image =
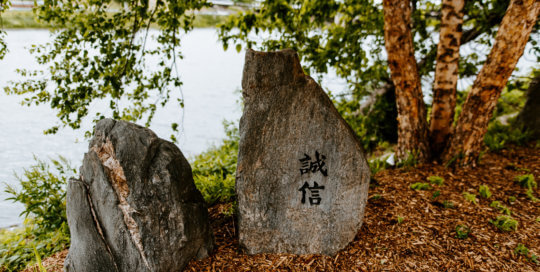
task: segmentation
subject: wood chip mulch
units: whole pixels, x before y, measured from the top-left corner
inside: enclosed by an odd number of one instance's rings
[[[209,208],[216,241],[216,249],[209,258],[190,262],[184,271],[540,271],[540,265],[531,261],[532,254],[540,255],[540,202],[534,202],[525,195],[526,190],[515,183],[514,178],[519,175],[532,174],[540,184],[540,148],[531,146],[527,148],[518,147],[484,155],[478,167],[472,169],[456,168],[446,168],[442,165],[427,164],[408,169],[391,169],[379,172],[372,182],[363,225],[353,242],[335,256],[278,254],[260,254],[252,256],[243,253],[238,244],[234,217],[229,215],[230,204],[221,204]],[[511,216],[518,221],[517,231],[502,232],[488,221],[502,214],[489,206],[494,199],[511,209]],[[439,176],[445,179],[443,186],[432,185],[434,189],[415,191],[410,188],[411,183],[426,182],[429,176]],[[455,228],[459,224],[468,226],[471,231],[467,239],[456,239]],[[489,199],[480,197],[478,191],[479,185],[488,185],[492,195]],[[530,251],[528,257],[514,253],[518,244],[524,244]],[[477,194],[478,203],[474,204],[464,199],[463,192]],[[435,191],[441,192],[437,198],[432,197]],[[509,203],[510,196],[516,197],[515,202]],[[452,202],[454,207],[443,206]],[[534,194],[540,197],[538,188]]]

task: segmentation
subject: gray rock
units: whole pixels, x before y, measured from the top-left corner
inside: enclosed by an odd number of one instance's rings
[[[238,219],[240,244],[249,254],[264,253],[324,254],[333,255],[352,241],[361,226],[366,204],[370,172],[359,141],[347,123],[342,119],[329,98],[315,81],[303,73],[297,54],[292,50],[266,53],[247,50],[242,83],[245,108],[240,123],[240,137],[236,187],[239,209]]]
[[[208,219],[208,213],[203,197],[194,185],[191,168],[179,149],[174,144],[158,138],[151,130],[130,123],[105,119],[97,124],[89,149],[84,158],[80,180],[69,180],[67,196],[67,216],[72,238],[69,254],[65,262],[66,271],[181,271],[193,257],[205,258],[213,247],[213,236]]]

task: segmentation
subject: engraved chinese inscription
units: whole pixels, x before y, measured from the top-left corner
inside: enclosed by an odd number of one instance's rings
[[[309,173],[315,173],[320,172],[324,177],[328,176],[328,170],[325,162],[326,156],[319,153],[316,149],[314,160],[307,154],[305,152],[303,158],[299,159],[301,163],[300,173],[303,175]],[[325,186],[321,185],[314,181],[312,186],[310,186],[310,182],[306,181],[299,190],[302,194],[301,203],[304,204],[306,203],[306,195],[310,205],[320,205],[322,199],[320,195],[320,190],[324,190]]]
[[[304,158],[300,159],[300,161],[302,164],[302,168],[300,169],[301,175],[305,174],[310,172],[315,173],[319,171],[325,176],[327,176],[327,169],[324,169],[326,156],[322,155],[317,151],[315,151],[315,159],[316,160],[312,161],[312,158],[308,155],[304,153]]]

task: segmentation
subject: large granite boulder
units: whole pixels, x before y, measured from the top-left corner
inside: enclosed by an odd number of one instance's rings
[[[104,119],[98,123],[88,151],[85,155],[80,172],[80,179],[71,179],[68,184],[67,199],[67,215],[72,239],[69,253],[64,264],[66,271],[181,271],[190,260],[195,257],[201,258],[207,256],[213,247],[213,235],[209,224],[207,210],[203,197],[194,185],[190,166],[178,148],[173,144],[157,137],[151,130],[126,122]]]
[[[297,54],[292,50],[267,53],[247,50],[242,83],[245,108],[240,123],[240,137],[236,187],[239,211],[238,218],[240,244],[249,254],[264,253],[284,253],[307,254],[316,253],[332,255],[352,241],[361,226],[367,199],[370,171],[360,144],[353,131],[338,113],[330,99],[315,81],[303,73]]]

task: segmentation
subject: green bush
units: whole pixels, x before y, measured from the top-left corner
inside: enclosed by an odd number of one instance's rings
[[[500,215],[502,216],[498,216],[496,219],[488,221],[502,231],[509,232],[507,231],[517,230],[518,222],[510,216],[504,215]]]
[[[225,122],[224,125],[227,137],[220,146],[214,147],[195,157],[192,163],[193,174],[195,185],[201,192],[206,202],[210,205],[216,203],[220,203],[232,201],[235,196],[235,182],[239,135],[238,130],[233,123],[229,123]]]
[[[504,125],[499,122],[499,121],[495,120],[488,125],[488,130],[484,137],[484,142],[489,149],[490,150],[495,152],[500,150],[506,146],[506,144],[513,143],[513,144],[522,145],[524,144],[530,139],[531,133],[528,131],[523,130],[521,126],[513,125],[514,124]]]
[[[384,142],[397,143],[397,110],[395,102],[395,92],[391,91],[379,97],[372,107],[364,112],[360,111],[361,101],[366,96],[353,94],[352,97],[343,98],[338,101],[333,101],[337,109],[340,114],[351,127],[360,141],[365,151],[369,153],[374,150],[377,146]]]
[[[22,177],[17,177],[21,185],[21,190],[17,191],[12,186],[7,186],[6,192],[12,195],[9,199],[23,204],[25,208],[21,215],[26,217],[23,227],[13,230],[0,230],[0,268],[9,271],[14,271],[24,269],[28,263],[32,263],[36,260],[34,246],[40,256],[48,256],[67,247],[70,241],[66,215],[65,188],[68,176],[75,175],[75,171],[63,157],[58,160],[50,160],[55,169],[51,169],[51,165],[43,161],[36,159],[36,164],[25,170]]]

